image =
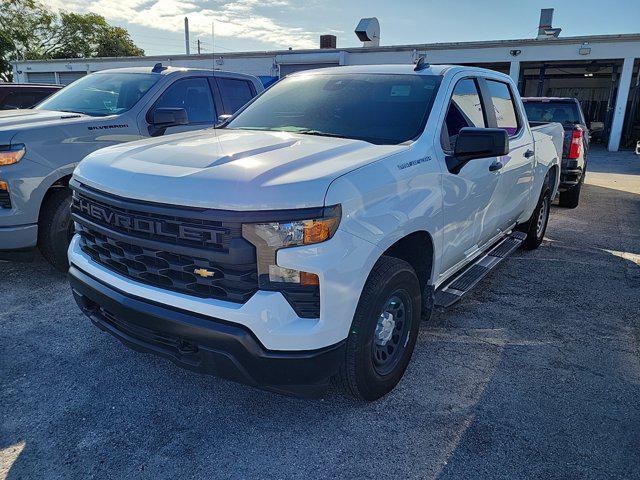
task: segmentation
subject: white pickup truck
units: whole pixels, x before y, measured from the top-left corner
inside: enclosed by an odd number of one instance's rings
[[[453,304],[503,258],[519,247],[538,248],[545,234],[550,202],[557,191],[564,130],[559,123],[530,128],[516,87],[508,76],[484,69],[455,66],[430,66],[421,61],[416,65],[343,67],[304,72],[287,77],[240,110],[219,130],[183,133],[110,147],[92,153],[77,166],[70,184],[73,190],[72,213],[77,230],[69,248],[70,280],[77,304],[94,323],[132,348],[165,356],[181,366],[271,390],[305,396],[319,394],[332,378],[358,399],[374,400],[391,391],[401,378],[412,355],[421,319],[428,318],[433,309]]]

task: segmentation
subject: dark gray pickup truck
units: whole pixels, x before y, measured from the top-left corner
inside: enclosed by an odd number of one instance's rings
[[[561,171],[561,179],[559,189],[560,194],[559,199],[560,206],[570,208],[578,207],[581,188],[584,181],[587,167],[587,155],[589,147],[589,132],[583,112],[577,99],[573,98],[545,97],[528,97],[522,99],[529,120],[532,124],[554,122],[561,123],[564,129],[564,144]]]

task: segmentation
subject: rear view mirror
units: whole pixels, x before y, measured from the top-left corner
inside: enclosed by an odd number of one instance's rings
[[[494,157],[507,155],[509,151],[509,138],[506,130],[497,128],[469,128],[467,127],[460,130],[455,143],[454,154],[446,158],[448,169],[453,173],[457,173],[464,164],[473,159]]]
[[[153,111],[151,123],[156,127],[165,128],[172,126],[187,125],[189,122],[186,110],[183,108],[158,108]]]

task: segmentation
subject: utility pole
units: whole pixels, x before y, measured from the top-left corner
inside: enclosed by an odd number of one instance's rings
[[[185,46],[186,54],[189,55],[190,53],[189,29],[188,17],[184,17],[184,24],[185,42]]]
[[[200,39],[197,39],[197,52],[199,56],[201,53],[201,43]]]

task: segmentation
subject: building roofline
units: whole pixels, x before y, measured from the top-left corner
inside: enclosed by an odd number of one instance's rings
[[[540,46],[556,44],[594,43],[617,42],[640,42],[640,32],[631,34],[618,34],[564,37],[549,39],[523,39],[457,42],[412,44],[372,47],[351,47],[331,49],[276,50],[237,52],[216,52],[216,57],[235,58],[243,58],[298,54],[342,52],[352,53],[375,52],[419,51],[459,49],[492,48],[510,46]],[[62,62],[71,63],[80,63],[110,61],[138,61],[142,59],[150,61],[173,60],[181,60],[211,58],[211,54],[193,54],[189,55],[183,54],[169,54],[138,57],[126,57],[64,58],[57,59],[12,61],[11,64]]]

